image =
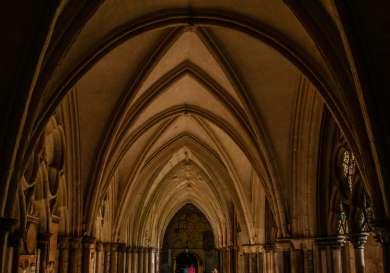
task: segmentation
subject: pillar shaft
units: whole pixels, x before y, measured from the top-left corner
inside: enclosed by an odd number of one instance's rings
[[[132,262],[133,256],[133,249],[131,247],[127,247],[126,252],[126,260],[127,258],[126,264],[126,268],[125,272],[128,273],[132,273],[133,271],[132,272],[133,260]]]
[[[102,242],[97,242],[96,245],[96,273],[103,273],[104,271],[104,257],[105,253],[104,250],[104,246]]]
[[[125,273],[126,255],[126,245],[124,244],[120,244],[118,250],[118,273]]]
[[[317,239],[317,244],[319,248],[319,266],[317,269],[322,273],[326,273],[330,272],[335,273],[342,273],[342,267],[341,250],[345,243],[345,236],[335,236],[333,237],[321,238]]]
[[[355,251],[355,255],[356,273],[365,273],[365,256],[364,258],[365,245],[367,241],[368,235],[368,233],[359,233],[351,236],[351,241],[353,245]]]
[[[69,272],[72,273],[82,273],[82,238],[73,238],[72,237],[70,251],[71,249],[70,258],[70,265]]]
[[[111,244],[109,243],[105,243],[104,246],[104,268],[103,273],[110,273],[111,261]]]
[[[69,253],[70,241],[69,243],[70,238],[66,236],[62,236],[61,238],[60,236],[58,243],[59,255],[59,259],[58,272],[61,273],[68,273],[69,269]]]
[[[313,255],[313,250],[309,249],[311,250],[304,250],[303,253],[303,267],[304,273],[314,273]]]
[[[160,271],[160,251],[161,250],[157,249],[155,251],[155,273],[159,273]]]
[[[118,250],[119,244],[117,243],[112,243],[111,246],[111,259],[110,272],[113,273],[118,273]]]
[[[145,248],[144,251],[144,271],[145,273],[149,273],[149,266],[150,260],[149,262],[150,256],[150,252],[149,254],[150,248]]]
[[[96,259],[95,255],[96,245],[96,241],[94,238],[88,237],[84,237],[83,240],[83,252],[82,257],[83,263],[82,268],[83,266],[83,273],[94,273],[95,271],[96,262],[95,259]]]
[[[265,255],[264,253],[265,259],[264,268],[264,272],[269,273],[274,273],[274,269],[273,252],[273,248],[272,244],[266,244],[265,247]]]
[[[248,253],[248,272],[250,273],[254,273],[253,270],[253,264],[252,253]]]
[[[138,254],[138,269],[140,273],[145,273],[144,270],[144,262],[145,250],[144,248],[140,248]]]
[[[139,253],[140,253],[138,248],[134,248],[136,249],[133,249],[133,251],[132,255],[133,253],[132,257],[133,255],[132,262],[132,273],[137,273],[138,271],[138,267]]]
[[[41,273],[45,273],[48,271],[49,255],[49,246],[51,234],[49,233],[42,233],[38,235],[38,247],[40,250],[40,271]],[[72,272],[70,273],[74,273],[76,272]]]

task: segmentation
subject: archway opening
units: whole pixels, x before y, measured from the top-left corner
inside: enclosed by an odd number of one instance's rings
[[[202,212],[198,208],[192,204],[186,204],[177,212],[170,222],[165,232],[164,237],[163,246],[161,251],[160,264],[160,273],[211,273],[213,269],[219,267],[219,253],[215,246],[214,234],[211,226],[209,222]]]
[[[203,271],[201,271],[201,267],[202,261],[198,257],[191,253],[187,251],[186,251],[177,255],[175,258],[176,263],[175,264],[175,271],[173,272],[186,273],[198,273]]]

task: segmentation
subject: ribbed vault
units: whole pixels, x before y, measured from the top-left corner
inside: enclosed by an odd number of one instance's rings
[[[121,241],[132,245],[161,247],[164,231],[173,215],[185,204],[192,203],[201,210],[208,219],[215,233],[216,247],[233,245],[232,231],[238,231],[239,244],[264,243],[265,233],[264,215],[266,202],[275,221],[278,237],[289,237],[292,221],[303,221],[293,226],[307,226],[307,236],[313,233],[315,221],[310,216],[315,207],[311,198],[315,191],[315,186],[307,187],[308,204],[305,208],[305,218],[298,220],[289,217],[301,212],[298,206],[292,207],[287,196],[299,178],[290,173],[299,172],[292,158],[305,158],[307,152],[311,154],[319,136],[307,134],[310,148],[297,146],[296,135],[302,126],[315,127],[320,123],[322,103],[313,86],[293,63],[285,58],[288,53],[261,34],[248,35],[246,31],[216,23],[215,25],[168,25],[162,28],[143,29],[139,34],[128,33],[120,41],[115,39],[100,55],[92,58],[88,70],[75,81],[66,102],[77,105],[78,132],[80,165],[79,177],[84,190],[83,201],[84,214],[82,219],[85,232],[97,236],[96,220],[107,197],[114,198],[111,217],[112,232],[106,240]],[[316,168],[313,164],[305,179],[306,183],[312,183]],[[319,114],[306,122],[307,116],[300,114],[306,108],[309,116],[313,111]],[[293,156],[298,147],[301,157]],[[311,100],[299,100],[308,96]]]
[[[233,273],[240,272],[315,271],[328,269],[364,272],[365,260],[371,260],[370,266],[384,264],[385,272],[389,267],[389,190],[386,147],[385,104],[380,86],[384,60],[380,45],[383,28],[363,12],[378,9],[377,5],[363,5],[358,1],[271,0],[95,0],[59,0],[48,5],[42,0],[31,9],[5,9],[13,19],[5,34],[6,51],[2,98],[3,121],[0,137],[2,157],[0,171],[0,271],[27,271],[36,262],[38,272],[132,272],[153,273],[174,271],[177,257],[192,251],[191,259],[204,258],[204,266],[197,262],[199,271]],[[198,242],[204,234],[203,248],[189,250],[184,244],[170,248],[164,247],[164,235],[184,207],[201,215],[196,235]],[[365,259],[363,245],[379,250],[370,238],[373,231],[383,245],[384,261],[376,261],[376,251],[370,251],[372,258]],[[361,43],[367,30],[377,34],[368,49]]]

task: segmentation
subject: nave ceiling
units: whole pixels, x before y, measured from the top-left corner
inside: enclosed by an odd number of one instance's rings
[[[143,0],[62,0],[52,3],[42,0],[28,6],[9,10],[11,24],[6,27],[3,82],[6,92],[0,92],[2,114],[0,176],[0,273],[19,270],[30,258],[38,262],[39,272],[79,273],[84,272],[136,272],[155,273],[166,267],[174,269],[181,254],[191,252],[208,263],[207,269],[197,262],[199,270],[217,268],[223,272],[328,272],[331,266],[334,271],[389,271],[389,207],[388,158],[386,104],[383,93],[386,56],[385,23],[377,6],[363,1],[305,0]],[[185,239],[195,234],[199,249],[190,249]],[[193,213],[203,225],[200,229],[195,219],[186,220]]]
[[[291,213],[305,213],[301,225],[306,226],[307,235],[312,234],[315,221],[313,217],[314,199],[303,207],[292,207],[288,194],[294,188],[299,170],[308,183],[315,180],[316,164],[309,164],[311,170],[307,171],[295,161],[315,157],[323,104],[313,85],[294,65],[275,49],[262,41],[236,30],[217,26],[199,26],[171,27],[149,31],[123,41],[100,58],[74,85],[62,104],[75,105],[70,109],[78,109],[76,114],[77,126],[68,123],[69,131],[78,135],[79,154],[72,155],[79,159],[80,183],[86,193],[83,197],[87,230],[92,231],[94,219],[111,184],[115,183],[120,190],[114,198],[118,200],[113,220],[116,224],[114,236],[125,237],[135,244],[142,244],[146,235],[136,229],[135,219],[142,219],[163,229],[167,217],[173,217],[169,211],[176,211],[187,202],[193,202],[208,216],[215,229],[217,245],[229,244],[229,240],[223,231],[229,224],[229,204],[233,201],[242,216],[242,240],[248,243],[259,242],[265,235],[258,232],[264,229],[258,219],[264,209],[265,198],[269,200],[281,237],[291,233]],[[190,190],[198,194],[188,194],[188,187],[180,187],[165,177],[172,172],[180,172],[181,168],[174,168],[169,172],[164,171],[183,150],[194,157],[190,162],[204,171],[206,184],[193,183]],[[167,215],[160,219],[148,219],[164,216],[164,210],[156,214],[155,205],[166,209]],[[305,189],[307,196],[312,196],[315,187],[310,186]],[[160,237],[151,240],[157,245],[163,241]],[[129,238],[125,233],[144,238]],[[119,229],[128,226],[127,232]],[[217,211],[224,211],[223,215],[218,215]],[[184,182],[173,179],[179,184]]]

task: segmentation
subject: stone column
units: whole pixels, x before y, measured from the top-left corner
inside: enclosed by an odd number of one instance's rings
[[[83,273],[95,273],[95,269],[96,263],[95,258],[96,260],[96,248],[96,241],[94,238],[88,237],[84,237],[82,241],[83,245],[83,252],[82,256],[83,264]]]
[[[253,260],[252,256],[253,258],[253,253],[249,253],[247,254],[248,256],[248,272],[250,273],[254,273],[253,270],[254,265],[253,264]]]
[[[222,248],[221,251],[221,259],[222,257],[221,261],[222,265],[221,268],[223,273],[228,273],[228,266],[227,262],[228,263],[226,255],[226,248]]]
[[[144,271],[145,273],[149,273],[149,261],[150,255],[149,251],[150,249],[146,247],[145,249],[144,247]]]
[[[9,232],[11,232],[13,227],[14,227],[17,222],[15,219],[0,217],[0,273],[4,273],[6,268],[7,260],[5,256],[7,249],[8,249],[7,242]]]
[[[111,259],[111,244],[109,243],[105,243],[104,246],[104,272],[102,273],[110,273]]]
[[[304,273],[314,273],[313,255],[313,250],[311,249],[304,249],[303,252],[303,261]]]
[[[364,250],[368,237],[368,233],[364,233],[353,234],[350,239],[355,251],[355,255],[356,273],[365,273],[365,263]]]
[[[38,236],[38,247],[40,250],[40,271],[38,272],[45,273],[46,273],[48,268],[49,256],[49,248],[51,233],[47,232],[45,233],[40,233]],[[75,272],[70,272],[73,273]]]
[[[237,246],[232,246],[231,249],[231,267],[232,273],[238,273],[238,250]]]
[[[157,271],[156,272],[157,256],[157,250],[156,248],[152,248],[151,257],[152,257],[151,262],[151,266],[152,266],[150,270],[150,273],[156,273]]]
[[[68,273],[69,269],[69,253],[70,241],[69,243],[70,238],[66,236],[61,236],[59,239],[58,244],[59,254],[59,258],[58,273]]]
[[[340,236],[321,238],[317,239],[317,244],[319,247],[319,258],[320,264],[319,262],[320,267],[319,272],[324,273],[330,272],[335,273],[342,273],[342,268],[341,249],[345,243],[345,237],[340,235]]]
[[[267,253],[264,248],[264,251],[261,253],[263,262],[262,266],[262,270],[261,272],[265,273],[269,272],[267,270]]]
[[[132,273],[140,273],[138,264],[139,258],[140,249],[138,248],[133,248],[132,259]]]
[[[302,254],[302,251],[300,250],[291,249],[290,255],[291,273],[297,273],[301,272],[301,268],[303,267],[301,264],[301,260],[300,258]]]
[[[276,248],[273,252],[273,258],[274,268],[274,272],[279,273],[284,273],[285,271],[284,259],[283,255],[283,251],[280,249]]]
[[[118,273],[125,273],[126,255],[126,245],[124,244],[120,244],[118,250]]]
[[[274,273],[274,264],[273,257],[274,245],[270,243],[266,243],[264,247],[265,251],[265,255],[264,272],[270,273]]]
[[[138,271],[135,271],[141,273],[145,273],[144,270],[144,261],[145,249],[141,247],[140,246],[138,253]]]
[[[117,243],[112,243],[111,246],[111,259],[110,272],[113,273],[118,273],[118,250],[119,244]]]
[[[160,249],[156,248],[155,247],[154,254],[154,273],[159,273],[160,271]]]
[[[12,272],[18,272],[18,267],[20,251],[21,241],[25,232],[24,230],[16,230],[10,234],[9,245],[13,249],[12,262]]]
[[[132,270],[133,264],[132,260],[133,258],[133,251],[132,246],[131,248],[130,246],[126,248],[126,260],[127,258],[126,264],[126,268],[125,272],[127,273],[131,273],[133,272]]]
[[[229,246],[229,247],[226,248],[226,253],[227,267],[227,271],[228,273],[232,273],[232,267],[233,265],[232,260],[232,256],[233,248]]]
[[[102,242],[97,242],[96,245],[96,273],[103,273],[104,271],[104,257],[105,253],[104,252],[104,246]]]
[[[80,237],[78,238],[73,238],[71,239],[70,250],[71,248],[70,255],[70,268],[69,273],[83,273],[82,270],[82,238]]]
[[[262,252],[258,252],[257,255],[257,260],[258,272],[261,273],[267,273],[264,270],[264,253]],[[236,271],[235,273],[237,273]]]
[[[226,273],[224,271],[224,265],[223,252],[223,248],[219,248],[221,249],[218,249],[219,263],[219,269],[222,273]]]

